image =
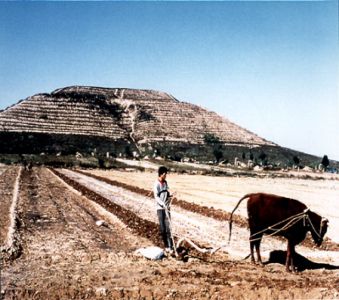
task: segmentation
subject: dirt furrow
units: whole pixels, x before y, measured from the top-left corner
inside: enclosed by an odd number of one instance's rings
[[[296,274],[286,274],[283,263],[284,251],[272,253],[272,258],[264,267],[253,265],[245,261],[230,261],[226,255],[192,258],[186,263],[170,258],[155,262],[131,255],[135,249],[152,244],[151,238],[142,238],[133,224],[136,214],[131,214],[128,209],[123,209],[110,205],[103,200],[101,205],[88,199],[92,197],[100,203],[101,198],[80,187],[83,197],[61,179],[45,168],[35,168],[29,173],[23,172],[18,207],[22,221],[19,232],[23,242],[23,252],[21,257],[4,265],[1,274],[1,298],[8,299],[250,299],[312,299],[316,298],[337,299],[339,295],[338,267],[329,265],[312,263],[303,257],[298,257],[304,264],[303,272]],[[120,217],[129,220],[125,225],[114,215],[108,212],[109,208]],[[100,219],[105,220],[106,226],[97,227],[94,222]],[[146,224],[137,223],[144,231]]]
[[[233,259],[237,259],[245,257],[249,252],[249,244],[248,240],[249,234],[247,229],[239,227],[233,229],[232,242],[227,245],[228,235],[228,224],[214,219],[203,216],[194,212],[189,211],[173,205],[172,210],[173,230],[174,234],[180,238],[185,237],[191,238],[200,244],[206,247],[215,247],[224,246],[221,250],[230,254]],[[77,182],[105,198],[108,202],[116,204],[134,213],[143,219],[156,223],[155,207],[154,200],[149,199],[132,192],[129,192],[122,188],[116,187],[88,176],[69,170],[62,170],[63,173]],[[320,251],[311,247],[298,246],[297,251],[308,257],[316,260],[320,262],[324,261],[332,263],[339,263],[339,252],[333,251]],[[268,259],[272,250],[285,250],[287,246],[285,240],[265,236],[264,240],[261,247],[263,256]],[[140,228],[141,232],[144,229]]]
[[[19,168],[17,167],[10,168],[4,169],[4,172],[0,176],[0,217],[1,215],[0,222],[0,246],[4,246],[6,242],[8,234],[10,223],[10,209],[12,202],[13,198],[13,194],[16,177],[17,177]]]
[[[221,209],[200,205],[192,202],[188,202],[177,198],[178,197],[173,197],[172,204],[184,209],[188,211],[194,212],[207,217],[212,218],[219,221],[224,222],[228,221],[230,217],[230,213]],[[99,180],[117,187],[120,187],[127,190],[153,199],[153,195],[152,191],[148,190],[135,186],[126,183],[111,179],[84,171],[77,170],[75,171],[79,173]],[[320,248],[331,251],[339,251],[339,244],[332,241],[332,240],[325,236],[324,242]],[[240,227],[244,228],[248,228],[248,224],[247,219],[239,215],[235,214],[233,216],[233,223]],[[301,244],[302,246],[307,247],[311,249],[315,247],[311,237],[307,236],[305,240]],[[273,238],[283,242],[286,240],[283,238],[278,236]]]
[[[161,246],[161,241],[159,235],[159,230],[157,225],[153,222],[148,221],[141,218],[131,211],[120,206],[115,203],[110,201],[104,197],[95,192],[80,184],[74,180],[55,170],[52,171],[61,178],[68,184],[74,188],[79,191],[85,196],[99,204],[122,220],[131,229],[133,233],[137,234],[150,240],[156,245]]]
[[[213,218],[220,221],[225,221],[230,219],[230,213],[229,213],[220,209],[216,209],[211,207],[203,206],[193,203],[187,202],[183,200],[178,199],[177,197],[173,197],[172,204],[180,207],[187,210],[198,213],[205,216]],[[144,196],[153,198],[153,192],[142,188],[114,180],[113,180],[100,176],[87,172],[79,171],[81,170],[75,170],[81,174],[92,177],[112,185],[124,188],[125,189],[139,194]],[[247,220],[239,215],[234,215],[233,218],[236,225],[243,227],[247,227]]]
[[[177,233],[184,236],[194,235],[194,225],[187,224],[188,220],[192,220],[196,217],[192,216],[183,217],[180,215],[189,214],[197,214],[208,217],[211,221],[205,221],[211,225],[205,231],[200,231],[195,238],[196,239],[202,238],[205,234],[213,236],[216,244],[219,245],[225,244],[227,240],[228,224],[227,222],[229,213],[224,211],[211,208],[180,200],[171,202],[176,208],[174,212],[179,211],[183,213],[176,216],[176,220],[181,219],[185,222],[180,225],[187,228],[187,233],[189,230],[189,235],[185,234],[182,230],[178,230]],[[134,186],[105,178],[97,175],[93,175],[87,172],[76,172],[82,175],[90,177],[113,186],[117,186],[137,194],[148,197],[152,197],[150,192],[139,187],[135,188]],[[241,227],[236,230],[233,230],[233,241],[243,245],[243,249],[248,249],[248,242],[247,223],[244,218],[237,216],[235,219],[235,224]],[[146,210],[147,205],[144,203],[134,203],[137,199],[126,201],[128,199],[121,200],[127,208],[138,214],[143,210]],[[339,249],[339,245],[326,238],[320,249],[324,249],[327,251],[336,251]],[[284,238],[280,237],[273,237],[274,242],[276,245],[276,249],[285,249],[286,247]],[[311,250],[314,249],[314,243],[309,235],[301,245]],[[245,251],[238,251],[231,247],[227,251],[232,252],[235,257],[244,256],[247,254],[239,254]],[[128,196],[126,192],[117,192],[122,195],[116,198],[118,202],[120,197]],[[264,251],[269,251],[270,247],[263,243],[262,246]],[[216,228],[216,232],[209,232],[211,227]],[[104,194],[105,187],[103,186],[99,188]],[[205,238],[204,244],[209,240]],[[153,215],[155,214],[149,213],[148,215]],[[182,208],[185,212],[181,210]]]
[[[226,243],[228,231],[226,229],[227,223],[203,216],[198,214],[173,205],[171,210],[173,231],[176,241],[183,237],[187,238],[191,240],[202,247],[213,248],[217,248]],[[108,201],[126,209],[144,220],[147,220],[155,224],[155,227],[159,233],[157,222],[158,222],[156,214],[154,199],[145,198],[145,197],[120,187],[116,187],[96,179],[89,177],[84,174],[78,174],[68,170],[62,170],[63,173],[74,180],[79,184],[95,192],[103,197]],[[234,257],[243,257],[247,254],[237,251],[228,247],[227,252],[231,251]],[[141,235],[148,228],[138,227]],[[240,229],[241,235],[247,235],[246,229]],[[247,241],[245,241],[244,246],[247,250]],[[239,236],[239,232],[235,232],[235,237]],[[225,251],[225,247],[219,250]]]
[[[20,195],[18,205],[18,214],[21,225],[19,229],[23,249],[21,257],[13,261],[6,262],[1,274],[2,294],[10,297],[17,295],[30,298],[30,291],[39,292],[46,290],[55,295],[62,294],[64,289],[67,293],[90,289],[89,295],[95,293],[97,286],[96,280],[102,282],[102,277],[114,283],[118,286],[122,286],[127,282],[132,286],[137,285],[133,280],[126,281],[125,277],[133,262],[134,258],[129,256],[138,248],[149,243],[141,238],[136,238],[130,231],[119,224],[110,222],[110,219],[100,214],[95,206],[86,198],[75,194],[62,184],[59,179],[45,169],[34,169],[30,171],[23,171]],[[107,219],[106,226],[97,226],[94,220]],[[63,299],[68,299],[65,293]],[[140,277],[138,271],[136,277]],[[115,271],[111,275],[111,270]]]

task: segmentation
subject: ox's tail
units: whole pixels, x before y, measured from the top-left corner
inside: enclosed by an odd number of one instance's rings
[[[233,214],[243,200],[250,197],[253,194],[247,194],[241,198],[236,205],[232,212],[230,216],[229,223],[229,238],[228,240],[230,243],[231,237],[232,226],[233,220],[232,221]]]

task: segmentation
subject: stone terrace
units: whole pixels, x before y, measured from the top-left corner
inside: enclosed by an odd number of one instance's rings
[[[258,145],[275,145],[270,142],[212,112],[195,105],[179,101],[167,93],[149,90],[89,87],[74,86],[59,89],[49,94],[39,94],[26,99],[0,113],[0,131],[15,132],[32,132],[87,135],[105,137],[115,140],[120,139],[131,139],[137,143],[160,141],[187,142],[197,144],[203,143],[205,134],[212,134],[224,143]]]

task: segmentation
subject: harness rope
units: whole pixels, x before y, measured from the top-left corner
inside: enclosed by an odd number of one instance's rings
[[[172,234],[172,223],[167,206],[165,204],[165,212],[169,223],[170,235],[173,245],[174,251],[176,258],[178,255],[177,250],[182,242],[186,241],[188,243],[198,251],[202,253],[208,253],[212,254],[216,252],[222,248],[226,246],[226,244],[222,245],[218,247],[212,248],[202,248],[197,245],[194,243],[189,239],[185,237],[181,237],[177,242],[177,244],[175,244],[173,232]]]
[[[256,236],[269,230],[275,230],[267,236],[273,236],[277,234],[282,231],[289,229],[301,220],[303,220],[305,227],[307,221],[311,225],[313,232],[321,239],[322,221],[319,233],[318,233],[313,224],[308,214],[309,208],[307,208],[301,213],[294,215],[283,220],[270,226],[265,229],[255,233],[250,236],[250,242],[256,241],[261,239],[263,237],[255,238],[251,238]],[[203,253],[210,253],[212,254],[216,252],[228,244],[224,244],[218,247],[212,248],[201,248],[195,244],[189,239],[185,237],[180,238],[176,244],[175,244],[173,235],[172,230],[172,222],[170,218],[168,209],[165,204],[165,210],[166,216],[169,222],[170,235],[173,245],[175,255],[178,256],[177,249],[182,242],[185,241],[187,242],[197,250]],[[285,222],[287,222],[283,227],[279,228],[274,228],[277,226]]]
[[[304,226],[306,226],[306,220],[310,224],[313,231],[320,239],[321,237],[321,229],[320,227],[320,232],[318,233],[313,224],[310,218],[307,213],[309,210],[308,208],[301,213],[294,215],[279,222],[275,224],[270,226],[265,229],[255,233],[250,236],[250,242],[261,240],[262,237],[256,238],[251,238],[263,233],[264,233],[268,230],[273,230],[275,231],[270,234],[267,235],[269,236],[273,236],[282,231],[289,229],[301,220],[305,221],[304,222]],[[273,228],[280,224],[285,223],[283,222],[289,221],[283,227],[279,228]]]
[[[321,233],[322,231],[323,222],[321,220],[321,224],[319,233],[317,232],[309,216],[307,214],[306,217],[310,224],[315,234],[321,239],[322,239]]]
[[[287,221],[285,220],[276,224],[256,233],[251,235],[250,238],[250,242],[257,241],[255,240],[259,240],[263,237],[255,238],[251,238],[253,237],[260,234],[265,232],[268,230],[275,230],[271,234],[266,235],[268,236],[273,236],[277,234],[282,231],[286,230],[291,227],[295,225],[296,223],[305,218],[305,215],[295,217],[282,227],[280,228],[274,228],[276,225]]]

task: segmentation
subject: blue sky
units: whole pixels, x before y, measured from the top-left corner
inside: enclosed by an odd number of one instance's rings
[[[168,92],[180,100],[200,105],[219,114],[269,140],[286,147],[320,156],[327,154],[330,159],[339,159],[338,33],[338,1],[288,1],[179,2],[25,2],[0,2],[0,110],[36,93],[49,92],[61,87],[72,85],[81,85],[151,89]]]

